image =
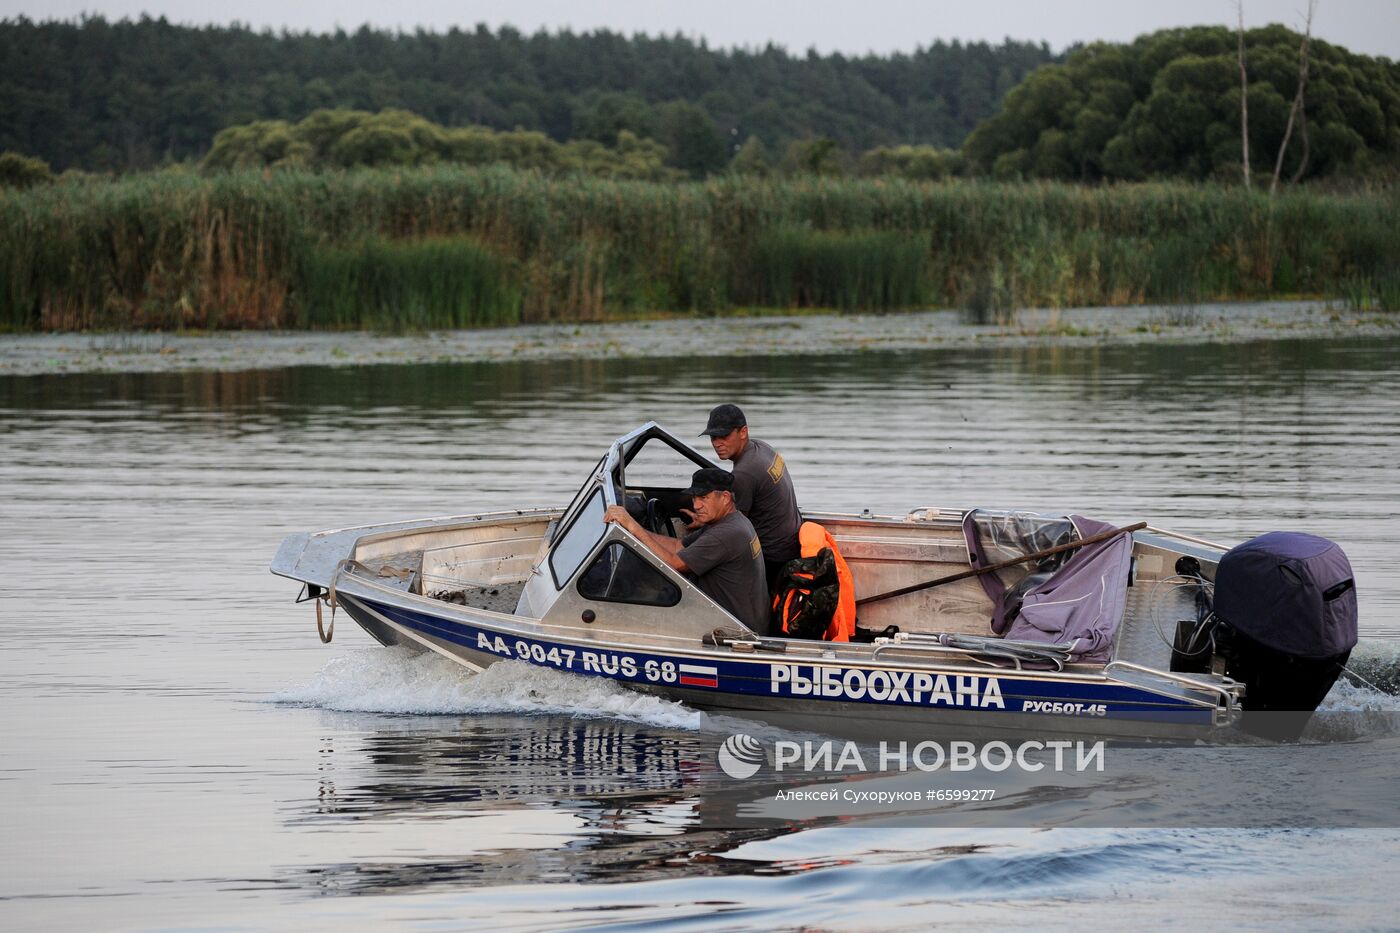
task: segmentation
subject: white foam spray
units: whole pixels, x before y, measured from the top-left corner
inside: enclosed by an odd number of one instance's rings
[[[1400,712],[1400,697],[1393,692],[1400,681],[1396,674],[1400,669],[1400,653],[1392,641],[1364,637],[1350,656],[1345,670],[1318,709],[1325,711],[1361,712]]]
[[[705,727],[705,715],[678,702],[634,692],[606,679],[566,673],[517,661],[500,661],[478,674],[433,652],[414,653],[407,649],[374,647],[353,651],[330,660],[312,681],[274,695],[271,702],[339,711],[431,715],[486,713],[563,714],[582,718],[607,717],[674,729],[699,730]]]

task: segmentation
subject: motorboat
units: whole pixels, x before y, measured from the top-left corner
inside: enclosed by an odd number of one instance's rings
[[[918,507],[902,515],[803,511],[803,518],[823,525],[851,571],[860,636],[845,642],[780,636],[746,626],[619,524],[603,521],[606,508],[621,504],[654,533],[682,536],[691,472],[714,464],[673,433],[652,421],[611,442],[565,508],[524,508],[289,535],[278,549],[270,570],[303,585],[298,601],[314,601],[323,641],[341,610],[382,645],[436,652],[475,671],[505,659],[613,681],[702,709],[751,714],[759,718],[805,717],[829,730],[1018,731],[1040,734],[1083,733],[1148,739],[1210,732],[1235,726],[1257,689],[1271,696],[1272,708],[1313,710],[1345,662],[1347,612],[1355,642],[1355,592],[1349,581],[1300,581],[1330,594],[1320,617],[1286,625],[1291,641],[1270,637],[1282,624],[1277,600],[1251,598],[1256,580],[1235,583],[1230,598],[1260,611],[1236,609],[1233,629],[1216,618],[1223,558],[1240,550],[1144,523],[1122,528],[1086,519],[1006,510]]]

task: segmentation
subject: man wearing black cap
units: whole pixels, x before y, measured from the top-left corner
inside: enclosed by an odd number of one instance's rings
[[[749,435],[746,419],[741,409],[734,404],[722,404],[711,411],[706,429],[701,434],[708,435],[719,459],[733,461],[733,495],[736,508],[752,522],[762,546],[765,562],[765,578],[770,592],[781,568],[789,561],[802,555],[798,535],[802,520],[798,509],[794,486],[782,456],[768,444]]]
[[[733,475],[721,469],[711,467],[696,471],[685,494],[690,496],[697,529],[680,540],[646,531],[622,506],[609,506],[603,520],[620,524],[670,566],[680,572],[693,574],[698,587],[708,596],[750,628],[763,635],[767,631],[769,612],[763,556],[759,539],[750,521],[736,509],[732,491]]]

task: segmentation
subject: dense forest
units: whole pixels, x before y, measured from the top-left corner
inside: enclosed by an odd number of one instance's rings
[[[93,16],[76,23],[0,20],[0,148],[40,158],[56,169],[130,170],[201,158],[221,129],[262,120],[300,121],[319,109],[407,110],[443,127],[469,126],[541,132],[556,142],[588,139],[613,147],[621,131],[663,142],[688,120],[676,107],[683,103],[708,118],[723,145],[708,158],[721,165],[750,137],[779,154],[794,140],[823,137],[851,152],[901,144],[956,147],[1029,72],[1054,58],[1045,44],[933,42],[911,53],[889,56],[795,55],[779,48],[715,50],[685,37],[625,36],[611,32],[522,34],[515,29],[398,33],[366,29],[322,35],[260,32],[237,26],[184,27],[159,19],[113,22]]]

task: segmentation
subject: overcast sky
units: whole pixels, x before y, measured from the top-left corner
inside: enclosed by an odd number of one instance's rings
[[[386,28],[442,30],[485,23],[494,28],[507,23],[526,32],[570,28],[577,32],[605,28],[626,33],[680,33],[707,40],[712,47],[759,46],[771,41],[798,53],[810,48],[849,53],[906,51],[941,38],[998,42],[1005,37],[1046,42],[1056,51],[1075,41],[1125,41],[1143,33],[1170,26],[1236,22],[1235,0],[981,0],[950,2],[935,0],[684,0],[608,0],[591,3],[573,0],[406,0],[396,3],[379,0],[225,0],[0,0],[0,17],[26,16],[32,19],[72,19],[87,11],[113,18],[163,15],[174,22],[192,24],[241,22],[259,28],[326,31],[340,27],[350,30],[364,23]],[[1319,0],[1313,34],[1357,52],[1400,59],[1400,0]],[[1301,29],[1307,0],[1244,0],[1246,25],[1280,22]]]

